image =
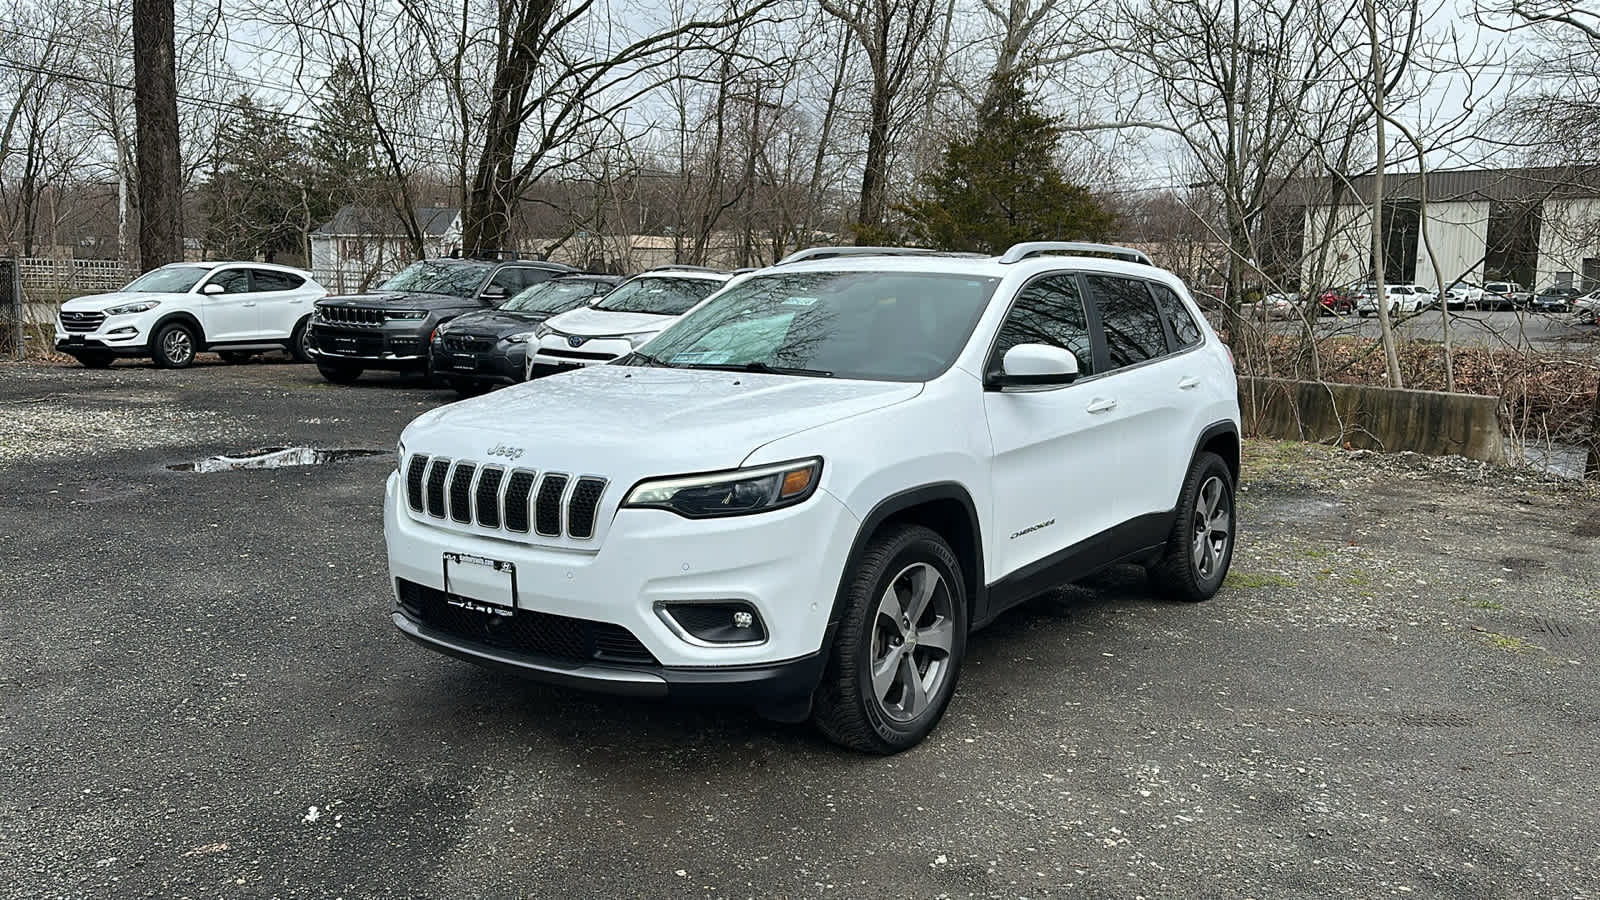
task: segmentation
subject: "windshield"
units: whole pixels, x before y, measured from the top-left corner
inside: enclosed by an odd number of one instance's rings
[[[153,270],[141,276],[122,289],[127,292],[182,293],[189,291],[211,270],[204,267],[182,265],[164,267]]]
[[[383,291],[411,292],[437,294],[466,298],[474,297],[490,266],[486,264],[426,260],[414,263],[382,284],[379,289]]]
[[[512,311],[549,314],[551,315],[569,310],[581,305],[590,297],[604,289],[604,284],[588,281],[566,281],[552,280],[538,284],[523,290],[501,307],[501,311]]]
[[[668,316],[681,315],[723,286],[724,282],[716,280],[662,277],[644,277],[631,280],[617,287],[593,307],[605,311],[641,313]]]
[[[642,361],[681,368],[724,367],[774,370],[872,380],[925,381],[945,371],[968,340],[999,279],[930,273],[831,272],[782,274],[753,278],[733,287],[673,325],[641,349]]]

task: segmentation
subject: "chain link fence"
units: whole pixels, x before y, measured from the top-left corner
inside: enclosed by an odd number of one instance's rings
[[[139,274],[131,265],[117,260],[22,258],[0,259],[0,343],[6,358],[15,359],[41,355],[51,347],[53,340],[53,321],[62,302],[79,296],[117,291]]]

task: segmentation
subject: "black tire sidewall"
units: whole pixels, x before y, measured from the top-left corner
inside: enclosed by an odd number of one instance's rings
[[[855,698],[862,706],[869,724],[888,748],[903,750],[918,743],[937,726],[950,702],[958,682],[967,639],[968,619],[966,592],[958,563],[946,542],[928,529],[914,527],[894,536],[895,547],[878,568],[863,595],[851,597],[847,639],[858,641],[859,645],[852,657]],[[871,630],[875,622],[878,602],[890,579],[908,566],[920,562],[932,564],[945,580],[951,593],[954,631],[949,671],[937,697],[931,698],[929,711],[913,723],[898,723],[886,717],[871,692]]]
[[[199,337],[193,328],[181,322],[170,322],[158,328],[153,336],[151,350],[153,359],[157,366],[162,368],[177,369],[186,368],[192,365],[199,350]],[[176,362],[167,357],[164,348],[165,337],[175,330],[184,332],[189,336],[191,349],[188,358],[182,362]]]
[[[1220,589],[1230,565],[1237,539],[1237,515],[1235,503],[1235,488],[1231,472],[1224,461],[1213,453],[1202,453],[1194,462],[1183,493],[1183,504],[1180,508],[1180,534],[1186,540],[1183,549],[1189,561],[1186,569],[1196,595],[1211,596]],[[1201,485],[1212,476],[1220,477],[1225,488],[1224,499],[1229,515],[1229,538],[1223,558],[1212,578],[1202,580],[1194,565],[1187,543],[1192,537],[1190,525]]]
[[[301,363],[308,363],[314,360],[305,346],[310,335],[310,316],[308,315],[299,321],[292,332],[288,350],[292,358]]]

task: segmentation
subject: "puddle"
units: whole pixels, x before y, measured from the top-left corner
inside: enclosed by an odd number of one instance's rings
[[[330,449],[307,447],[270,447],[250,450],[233,455],[218,455],[200,461],[168,465],[169,470],[204,474],[249,469],[268,469],[326,464],[349,459],[385,455],[391,451],[368,449]]]

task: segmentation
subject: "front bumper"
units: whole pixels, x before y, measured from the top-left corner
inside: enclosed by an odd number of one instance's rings
[[[310,349],[315,360],[332,363],[347,363],[373,369],[404,369],[425,368],[428,362],[427,347],[432,325],[424,323],[410,322],[400,327],[390,326],[356,328],[313,322]]]
[[[525,343],[498,342],[494,348],[486,351],[455,352],[443,347],[442,340],[434,342],[431,351],[432,370],[439,376],[490,384],[514,384],[523,381],[527,355]]]
[[[602,539],[593,553],[471,533],[432,520],[420,521],[408,508],[398,476],[391,475],[385,497],[385,533],[393,598],[391,609],[395,626],[408,637],[439,652],[535,678],[604,692],[762,703],[809,694],[821,672],[833,599],[859,522],[825,490],[799,506],[751,516],[692,521],[660,510],[623,510],[598,531]],[[556,658],[503,643],[492,645],[449,623],[427,622],[402,602],[401,586],[408,583],[436,592],[445,591],[443,554],[465,554],[514,564],[516,592],[514,620],[525,623],[543,615],[610,629],[625,629],[648,654],[648,661],[620,663],[572,655]],[[768,638],[759,644],[706,646],[681,639],[656,610],[660,603],[743,600],[759,614]]]

